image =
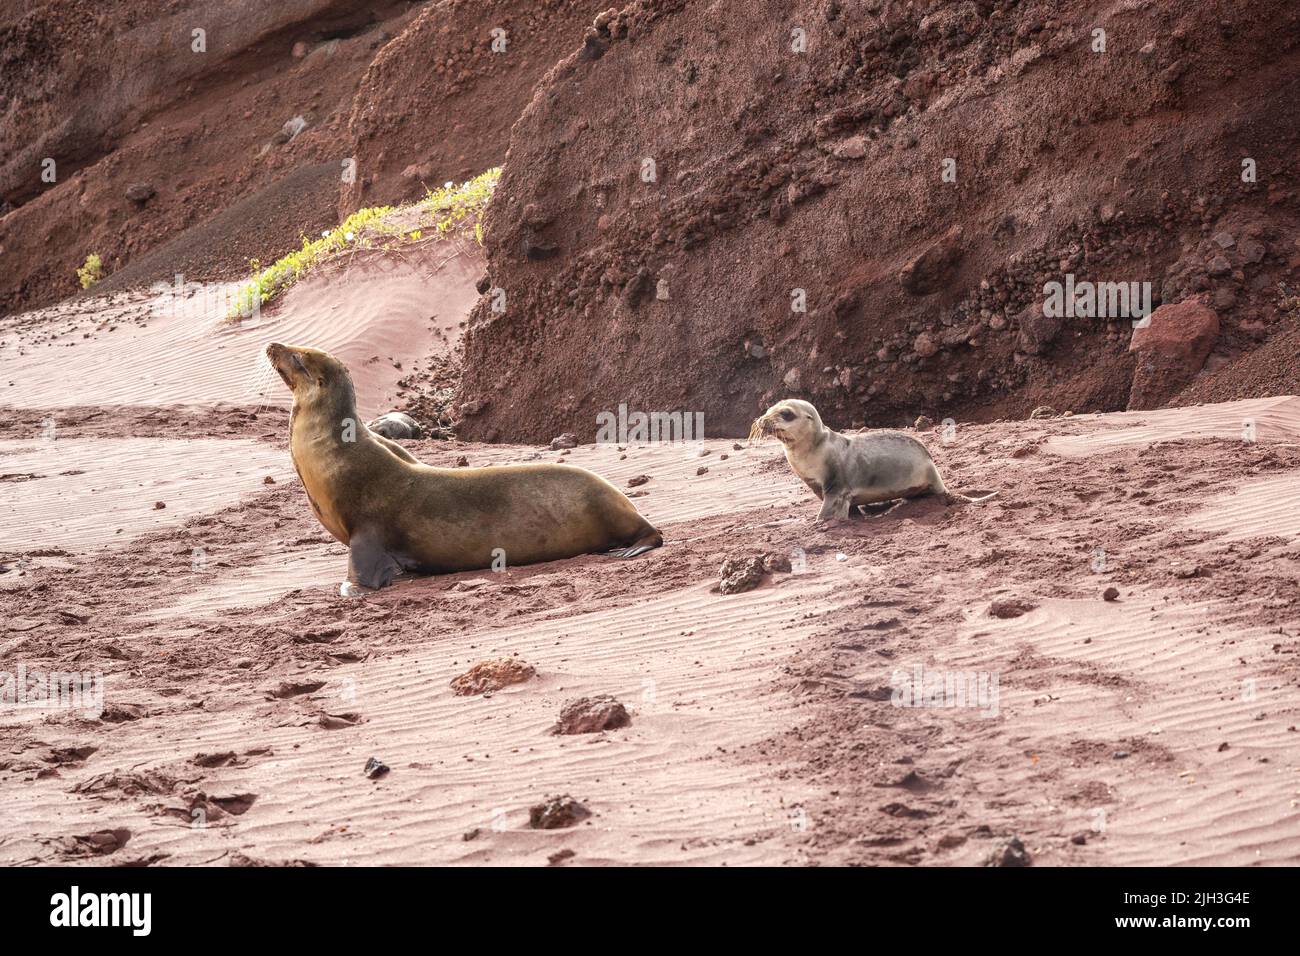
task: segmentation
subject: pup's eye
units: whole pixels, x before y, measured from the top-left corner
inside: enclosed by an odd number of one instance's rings
[[[780,418],[785,421],[791,421],[795,419],[795,414],[788,410],[783,410],[780,414]]]

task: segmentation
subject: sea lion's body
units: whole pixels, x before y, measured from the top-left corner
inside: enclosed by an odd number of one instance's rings
[[[750,437],[775,435],[784,443],[786,460],[794,471],[823,502],[818,521],[846,519],[859,507],[933,494],[949,501],[984,501],[948,491],[925,445],[907,434],[885,431],[847,437],[825,426],[814,406],[802,400],[787,400],[775,405],[754,422]]]
[[[510,565],[562,559],[586,553],[609,552],[629,557],[660,545],[663,539],[618,489],[597,475],[575,466],[547,464],[465,468],[438,468],[421,464],[397,443],[374,433],[358,420],[351,381],[341,363],[320,351],[271,345],[266,352],[295,393],[291,422],[291,453],[314,514],[334,537],[350,547],[349,582],[367,588],[385,587],[399,572],[442,573],[490,567],[499,559]]]
[[[838,489],[845,489],[849,503],[859,506],[930,494],[947,494],[946,489],[928,452],[916,439],[899,432],[880,432],[863,435],[848,436],[828,430],[822,444],[801,453],[787,447],[786,456],[797,475],[825,502],[828,487],[833,499]]]

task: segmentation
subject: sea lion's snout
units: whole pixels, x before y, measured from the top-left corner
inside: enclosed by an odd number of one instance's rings
[[[769,436],[772,432],[772,425],[766,413],[752,422],[749,434],[749,441],[753,441],[759,439]]]
[[[265,353],[272,366],[280,376],[292,390],[295,386],[295,374],[300,373],[306,373],[306,368],[296,351],[289,347],[279,343],[271,343],[266,348]]]
[[[804,440],[811,416],[798,407],[807,403],[787,401],[773,406],[752,423],[749,440],[773,436],[785,444]]]
[[[771,418],[772,408],[752,421],[748,439],[751,442],[767,437],[772,434],[772,425]]]

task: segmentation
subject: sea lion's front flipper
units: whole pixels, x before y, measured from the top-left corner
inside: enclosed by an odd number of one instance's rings
[[[818,522],[848,520],[851,502],[851,494],[847,491],[834,487],[827,487],[825,493],[822,506],[817,518]]]
[[[402,446],[396,442],[384,436],[371,431],[372,437],[400,459],[412,464],[419,464],[420,462],[409,452]]]
[[[348,575],[348,581],[363,587],[377,589],[387,586],[402,569],[398,561],[385,550],[379,535],[367,528],[351,534],[349,541],[350,549]]]

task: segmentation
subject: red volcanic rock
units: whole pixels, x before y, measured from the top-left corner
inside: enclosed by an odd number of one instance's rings
[[[1017,598],[1003,598],[992,601],[989,612],[992,616],[1005,619],[1018,617],[1031,611],[1037,607],[1036,603],[1025,599]]]
[[[511,685],[527,682],[537,674],[534,667],[522,661],[512,658],[505,658],[478,662],[469,671],[451,680],[451,686],[455,694],[462,696],[468,696],[494,692]]]
[[[552,734],[565,735],[595,733],[609,729],[616,729],[630,724],[630,717],[622,703],[609,695],[598,695],[590,698],[581,698],[567,702],[562,709],[557,723],[552,729]]]
[[[1217,313],[1207,305],[1203,296],[1172,304],[1162,305],[1153,312],[1148,325],[1134,329],[1129,350],[1138,354],[1128,406],[1132,410],[1153,409],[1163,404],[1188,385],[1202,368],[1219,334],[1220,322]]]
[[[535,829],[555,829],[571,827],[590,817],[592,813],[586,806],[566,795],[547,798],[545,802],[531,807],[529,814],[529,827]]]

